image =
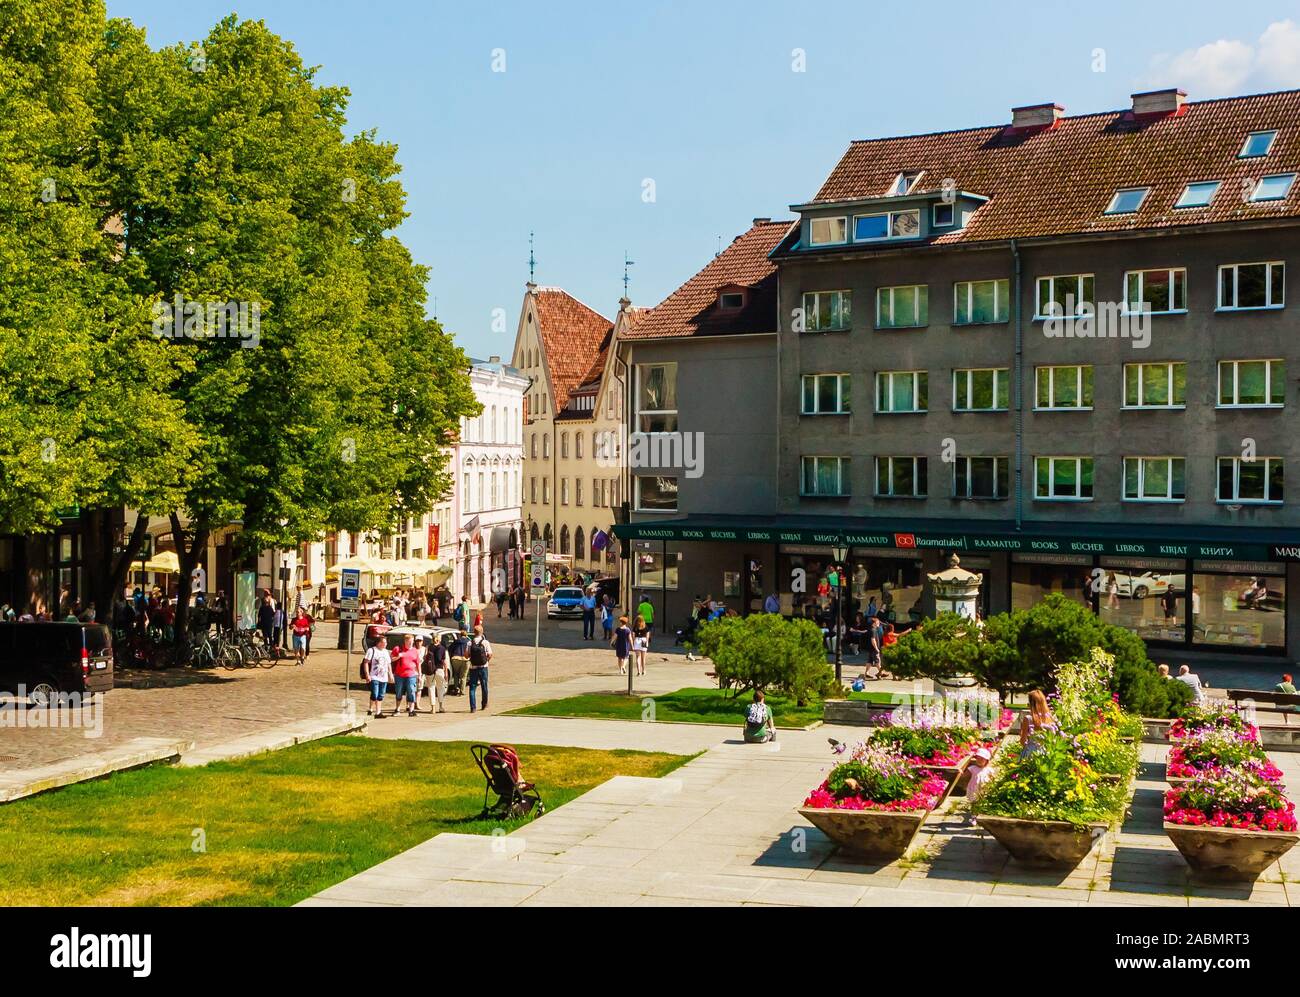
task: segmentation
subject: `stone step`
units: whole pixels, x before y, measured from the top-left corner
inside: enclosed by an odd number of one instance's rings
[[[181,755],[178,764],[182,767],[202,766],[215,761],[228,761],[242,759],[327,737],[364,730],[366,721],[358,715],[348,716],[335,712],[277,727],[269,730],[253,732],[225,742],[187,751]]]
[[[193,742],[163,738],[140,737],[115,747],[42,766],[4,773],[0,773],[0,803],[6,803],[42,792],[101,777],[114,773],[160,762],[172,763],[193,747]]]

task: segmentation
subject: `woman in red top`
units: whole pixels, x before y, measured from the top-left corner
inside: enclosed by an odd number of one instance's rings
[[[407,716],[416,716],[416,696],[421,656],[420,649],[413,646],[413,635],[407,633],[403,638],[403,647],[394,650],[393,659],[393,671],[395,676],[397,704],[393,715],[399,713],[404,698],[408,704]]]
[[[297,665],[302,665],[304,661],[312,626],[312,620],[304,608],[300,606],[291,620],[293,648]]]

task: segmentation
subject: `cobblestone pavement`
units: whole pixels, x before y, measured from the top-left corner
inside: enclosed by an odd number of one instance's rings
[[[284,661],[272,669],[253,668],[199,673],[145,673],[149,679],[169,683],[157,688],[116,688],[105,696],[102,710],[73,710],[78,727],[18,726],[17,722],[39,717],[12,709],[0,710],[0,772],[37,766],[120,745],[140,736],[193,740],[199,748],[341,708],[345,673],[351,672],[351,698],[359,714],[365,714],[367,696],[360,690],[358,653],[353,653],[346,669],[344,652],[337,649],[336,625],[318,624],[314,651],[305,667]],[[581,692],[624,689],[612,651],[602,640],[582,641],[580,622],[541,620],[542,646],[537,655],[538,684],[534,686],[534,621],[497,620],[492,609],[485,615],[486,631],[495,649],[490,673],[491,713],[542,700]],[[708,681],[705,664],[688,662],[681,649],[651,645],[647,682],[637,686],[661,692]],[[413,725],[446,724],[469,709],[466,696],[447,698],[449,715],[412,718]],[[670,644],[661,636],[658,645]]]
[[[1019,865],[989,836],[963,820],[963,802],[953,800],[930,815],[903,860],[878,865],[844,855],[795,810],[831,764],[825,736],[854,739],[861,731],[833,727],[781,733],[775,745],[748,745],[725,728],[522,717],[489,717],[455,724],[483,739],[605,747],[615,746],[694,752],[712,740],[707,752],[663,779],[616,778],[501,839],[442,834],[320,893],[303,906],[381,905],[708,906],[767,905],[806,906],[1290,906],[1300,903],[1292,885],[1300,874],[1300,849],[1294,850],[1253,883],[1210,881],[1194,875],[1162,830],[1160,810],[1166,744],[1145,744],[1131,811],[1118,834],[1109,837],[1073,870],[1053,871]],[[1300,777],[1300,754],[1277,752],[1272,756],[1293,786]]]

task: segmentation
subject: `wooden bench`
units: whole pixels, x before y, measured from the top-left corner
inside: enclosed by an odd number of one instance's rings
[[[1240,702],[1251,701],[1256,710],[1283,714],[1284,723],[1289,723],[1289,714],[1300,712],[1300,694],[1290,694],[1267,691],[1229,689],[1226,695],[1234,702],[1234,706],[1240,709]]]

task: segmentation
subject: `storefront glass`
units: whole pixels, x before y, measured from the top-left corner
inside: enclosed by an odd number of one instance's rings
[[[677,552],[667,552],[665,569],[665,556],[662,551],[635,550],[634,554],[635,572],[634,584],[636,588],[676,590],[678,586],[679,556]]]
[[[1186,561],[1179,559],[1125,559],[1102,557],[1100,570],[1095,574],[1098,599],[1098,611],[1103,621],[1129,629],[1148,641],[1184,642],[1186,631]]]
[[[1011,570],[1011,604],[1013,609],[1028,609],[1052,593],[1060,593],[1092,608],[1093,558],[1085,555],[1045,555],[1041,557],[1031,554],[1013,555]]]
[[[1201,646],[1284,651],[1286,631],[1286,599],[1284,565],[1273,563],[1196,561],[1193,575],[1193,645]]]

